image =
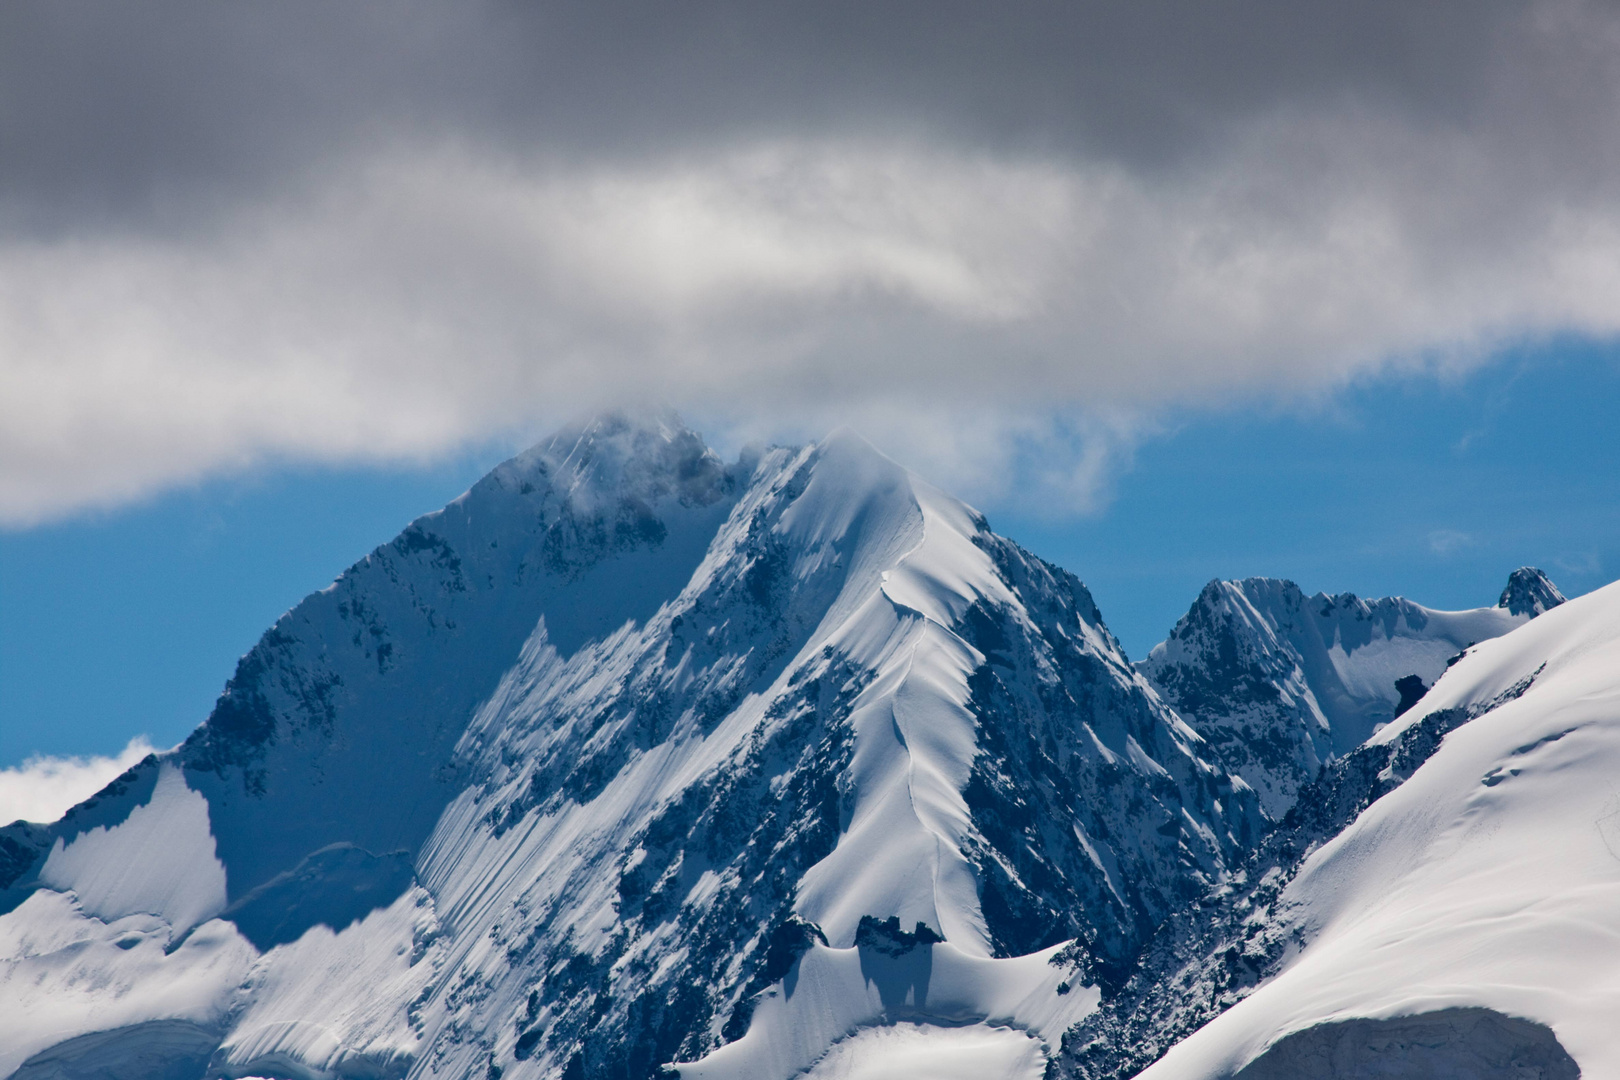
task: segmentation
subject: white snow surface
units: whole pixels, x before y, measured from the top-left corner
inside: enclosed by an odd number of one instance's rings
[[[216,855],[206,800],[187,786],[183,773],[174,764],[163,764],[150,799],[113,827],[97,826],[66,844],[58,837],[40,874],[41,882],[53,889],[74,891],[84,912],[108,919],[144,913],[164,919],[176,937],[226,908],[226,874]]]
[[[973,1024],[955,1028],[902,1023],[888,1027],[865,1029],[839,1044],[805,1075],[805,1080],[984,1080],[987,1076],[1013,1080],[1040,1080],[1044,1074],[1046,1057],[1038,1043],[1014,1030]]]
[[[416,1057],[420,1041],[408,1008],[436,974],[443,949],[437,946],[439,928],[428,893],[416,886],[390,905],[337,932],[318,924],[294,942],[274,948],[256,962],[237,992],[239,1006],[216,1066],[230,1075],[270,1067],[308,1077],[403,1074]]]
[[[1344,689],[1352,700],[1396,702],[1395,682],[1404,676],[1416,674],[1430,687],[1446,669],[1447,661],[1464,647],[1500,636],[1525,623],[1529,616],[1514,615],[1498,605],[1454,612],[1432,609],[1407,601],[1390,627],[1377,622],[1368,630],[1368,641],[1347,643],[1342,630],[1328,648],[1328,656]]]
[[[1454,730],[1410,779],[1367,809],[1353,824],[1311,856],[1283,897],[1309,935],[1308,945],[1279,976],[1187,1039],[1142,1075],[1144,1080],[1197,1080],[1228,1076],[1287,1034],[1329,1021],[1411,1015],[1454,1006],[1481,1006],[1548,1025],[1589,1078],[1620,1074],[1620,814],[1620,582],[1556,607],[1510,633],[1472,648],[1406,716],[1374,737],[1382,742],[1436,709],[1501,704]]]
[[[816,946],[803,959],[795,976],[772,989],[756,1011],[753,1026],[744,1038],[720,1048],[697,1062],[678,1065],[681,1080],[752,1080],[765,1077],[854,1076],[1017,1078],[1040,1074],[1066,1029],[1097,1006],[1099,990],[1064,985],[1064,972],[1048,962],[1056,948],[1019,958],[999,959],[969,955],[946,942],[896,957]],[[952,1046],[967,1054],[946,1073],[929,1072],[943,1060],[951,1060]]]
[[[255,949],[229,924],[215,919],[198,926],[171,951],[172,927],[153,915],[137,914],[106,920],[85,914],[71,894],[41,889],[0,920],[0,1076],[7,1076],[32,1055],[78,1035],[159,1020],[182,1020],[223,1032],[234,992],[256,959]]]

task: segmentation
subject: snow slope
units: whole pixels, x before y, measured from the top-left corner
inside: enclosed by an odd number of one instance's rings
[[[967,1055],[953,1064],[958,1074],[977,1078],[1042,1074],[1065,1029],[1096,1006],[1098,990],[1068,986],[1063,966],[1052,963],[1057,947],[1019,958],[997,959],[967,955],[947,942],[900,950],[870,942],[864,948],[832,949],[818,944],[804,955],[792,977],[767,993],[754,1014],[755,1024],[745,1037],[679,1069],[682,1080],[746,1080],[764,1076],[917,1075],[952,1075],[950,1066],[931,1062],[932,1056]]]
[[[1564,600],[1539,569],[1515,570],[1495,607],[1453,612],[1431,610],[1400,597],[1365,601],[1351,594],[1306,596],[1293,582],[1266,578],[1211,582],[1166,639],[1138,665],[1162,696],[1207,738],[1228,766],[1255,788],[1270,819],[1279,821],[1325,760],[1348,753],[1396,715],[1403,703],[1397,681],[1414,678],[1417,692],[1433,685],[1452,657],[1470,645],[1502,635]]]
[[[174,1050],[175,1035],[205,1038],[204,1062],[225,1032],[234,992],[254,962],[255,950],[226,922],[210,920],[176,943],[171,927],[161,917],[139,913],[106,920],[83,912],[73,894],[41,888],[0,920],[0,1076],[10,1076],[26,1061],[81,1036],[97,1032],[126,1032],[121,1054],[136,1055],[154,1044]]]
[[[1082,584],[990,532],[983,518],[844,433],[815,446],[751,451],[728,466],[676,422],[600,418],[504,464],[445,510],[424,517],[283,617],[241,662],[209,720],[175,752],[149,758],[55,824],[0,829],[0,1001],[56,981],[79,988],[0,1015],[0,1071],[30,1075],[162,1044],[205,1050],[209,1077],[651,1077],[676,1060],[697,1075],[860,1074],[908,1056],[916,1033],[942,1024],[971,1056],[1005,1062],[1011,1076],[1034,1069],[1167,915],[1222,881],[1262,824],[1252,790],[1209,760],[1203,744],[1125,660]],[[97,986],[130,986],[117,1008],[97,1008]]]
[[[123,823],[91,829],[67,843],[58,836],[38,876],[41,884],[60,891],[74,891],[84,912],[107,920],[145,912],[163,919],[177,935],[226,909],[225,872],[216,857],[206,801],[187,786],[180,769],[168,763],[162,767],[149,801],[133,809]]]
[[[1483,1054],[1481,1044],[1506,1046],[1493,1066],[1475,1060],[1466,1076],[1572,1076],[1565,1052],[1588,1078],[1620,1075],[1620,980],[1620,735],[1620,583],[1564,604],[1510,633],[1470,649],[1415,708],[1373,738],[1384,744],[1444,709],[1477,716],[1451,731],[1426,763],[1307,859],[1281,899],[1307,944],[1279,975],[1189,1038],[1143,1074],[1144,1080],[1182,1080],[1279,1075],[1272,1062],[1338,1046],[1337,1070],[1324,1064],[1315,1074],[1331,1078],[1382,1075],[1376,1044],[1428,1045],[1428,1053]]]

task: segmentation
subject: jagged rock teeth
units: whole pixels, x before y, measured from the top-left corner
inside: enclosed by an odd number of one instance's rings
[[[1306,596],[1294,582],[1264,578],[1211,582],[1166,639],[1137,666],[1164,698],[1202,734],[1225,766],[1254,787],[1269,818],[1279,821],[1326,761],[1349,752],[1412,705],[1442,675],[1459,650],[1505,633],[1523,622],[1526,612],[1508,607],[1506,592],[1501,606],[1460,612],[1436,611],[1399,597],[1365,601],[1351,594]],[[1509,583],[1526,596],[1557,595],[1539,572],[1520,570]]]

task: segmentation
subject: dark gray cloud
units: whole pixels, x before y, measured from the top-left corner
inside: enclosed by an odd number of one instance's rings
[[[0,518],[25,523],[271,457],[342,460],[434,454],[464,440],[628,398],[654,398],[767,432],[854,419],[946,474],[990,491],[1008,460],[1041,460],[1032,483],[1082,502],[1162,404],[1310,395],[1374,372],[1468,365],[1527,335],[1620,333],[1620,10],[1583,2],[1155,3],[532,3],[40,3],[0,7]]]
[[[483,141],[525,153],[647,155],[756,137],[907,134],[1002,152],[1064,154],[1172,170],[1218,150],[1235,125],[1270,112],[1366,108],[1439,133],[1497,128],[1566,170],[1592,175],[1614,152],[1580,133],[1613,108],[1613,13],[1598,7],[1434,0],[1423,3],[1133,2],[885,3],[600,2],[338,3],[289,0],[272,4],[61,2],[8,4],[0,16],[0,188],[57,219],[150,206],[184,214],[198,199],[258,194],[365,144],[440,136]]]

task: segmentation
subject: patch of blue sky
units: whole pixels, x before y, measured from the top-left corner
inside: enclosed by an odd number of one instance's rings
[[[1292,410],[1245,408],[1170,417],[1162,434],[1143,443],[1103,509],[1087,517],[1037,517],[989,507],[993,526],[1088,582],[1108,622],[1134,659],[1156,644],[1211,577],[1289,576],[1308,591],[1402,594],[1428,606],[1455,609],[1491,604],[1512,568],[1541,565],[1569,596],[1590,590],[1620,575],[1620,346],[1562,342],[1512,353],[1468,377],[1382,379],[1353,386],[1319,407]],[[454,498],[506,454],[492,446],[426,469],[281,469],[171,493],[136,508],[0,535],[0,767],[34,754],[111,754],[142,732],[160,746],[175,743],[205,717],[239,657],[279,615],[419,515]]]
[[[349,469],[291,468],[202,484],[131,508],[22,531],[0,532],[0,767],[34,755],[111,754],[143,732],[158,746],[174,745],[206,717],[238,659],[280,615],[380,544],[392,539],[408,521],[455,498],[507,454],[489,449],[424,469]]]
[[[1182,416],[1140,447],[1102,514],[1064,521],[992,513],[992,525],[1052,561],[1076,571],[1092,588],[1106,621],[1134,659],[1162,639],[1208,579],[1257,575],[1292,578],[1308,592],[1404,595],[1426,606],[1457,610],[1494,603],[1512,568],[1538,564],[1571,597],[1620,577],[1620,345],[1566,341],[1515,351],[1465,378],[1411,378],[1368,381],[1308,410],[1235,410]]]

